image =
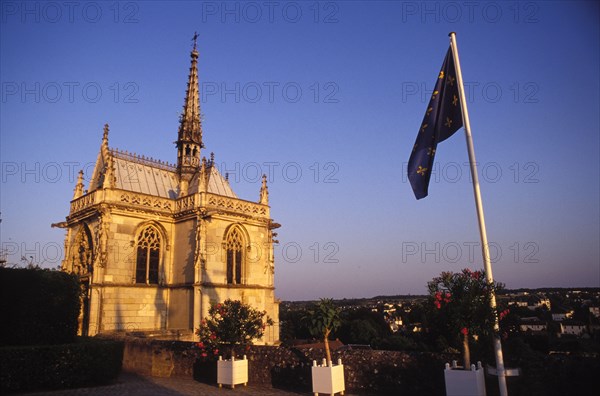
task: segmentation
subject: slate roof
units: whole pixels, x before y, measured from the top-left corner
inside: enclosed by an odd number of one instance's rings
[[[118,150],[109,150],[113,160],[113,166],[115,177],[115,188],[123,190],[165,198],[175,199],[178,195],[178,179],[175,166],[168,163],[123,152]],[[230,185],[220,173],[216,166],[209,166],[208,192],[232,198],[237,198]],[[106,160],[101,150],[89,187],[89,192],[103,187]],[[196,193],[198,188],[198,179],[199,171],[193,177],[189,185],[189,194]]]

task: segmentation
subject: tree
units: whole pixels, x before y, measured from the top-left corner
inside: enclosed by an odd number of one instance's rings
[[[429,292],[429,303],[436,307],[433,311],[433,321],[444,328],[450,338],[459,337],[462,342],[463,360],[465,371],[470,368],[470,351],[469,342],[470,338],[479,337],[485,335],[489,335],[492,331],[496,313],[490,307],[491,292],[496,292],[504,288],[504,284],[498,283],[488,284],[483,270],[475,271],[464,269],[459,273],[443,272],[439,276],[434,278],[427,284]]]
[[[261,338],[267,325],[273,325],[273,321],[266,315],[266,311],[259,311],[240,301],[227,299],[225,302],[213,305],[209,310],[209,316],[201,322],[200,327],[195,331],[200,340],[196,345],[200,351],[201,356],[205,358],[212,354],[216,356],[218,354],[220,345],[231,345],[232,355],[236,346],[252,344],[253,340]]]
[[[308,312],[305,318],[308,322],[310,331],[313,336],[322,338],[325,346],[327,365],[331,367],[331,356],[328,339],[332,331],[334,331],[341,325],[340,314],[340,309],[335,306],[332,299],[321,299]]]
[[[348,339],[350,343],[357,344],[366,344],[370,345],[375,339],[379,338],[379,334],[377,330],[370,320],[354,319],[347,325],[348,329]]]
[[[290,342],[297,339],[307,339],[311,337],[311,335],[306,322],[302,320],[306,314],[305,309],[296,309],[284,306],[280,307],[279,320],[280,318],[280,337],[283,342]]]
[[[389,325],[384,318],[383,314],[375,312],[366,307],[353,310],[344,311],[341,315],[341,324],[337,334],[344,343],[357,344],[372,344],[378,340],[390,336],[391,332]]]
[[[77,275],[36,267],[29,268],[0,268],[0,315],[2,322],[0,329],[0,345],[33,345],[71,343],[77,335],[78,319],[80,311],[80,282]]]

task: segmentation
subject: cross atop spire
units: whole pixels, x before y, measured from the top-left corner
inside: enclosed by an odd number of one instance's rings
[[[192,40],[193,42],[193,51],[195,51],[196,50],[197,42],[198,35],[197,32],[195,32]]]

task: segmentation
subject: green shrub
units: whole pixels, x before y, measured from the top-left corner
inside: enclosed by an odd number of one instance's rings
[[[0,268],[0,316],[3,322],[0,328],[0,345],[29,345],[56,344],[73,342],[76,336],[80,306],[80,284],[77,276],[58,271],[40,269]]]
[[[123,343],[114,341],[90,339],[82,339],[75,343],[59,345],[37,346],[12,346],[0,348],[0,393],[44,389],[58,389],[98,385],[109,383],[117,377],[121,369],[123,353]]]

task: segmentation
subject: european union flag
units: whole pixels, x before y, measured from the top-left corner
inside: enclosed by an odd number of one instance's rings
[[[463,126],[462,114],[459,96],[458,83],[456,79],[456,72],[451,48],[449,48],[441,69],[414,146],[408,164],[408,177],[417,200],[428,196],[428,188],[437,145],[448,138]]]

